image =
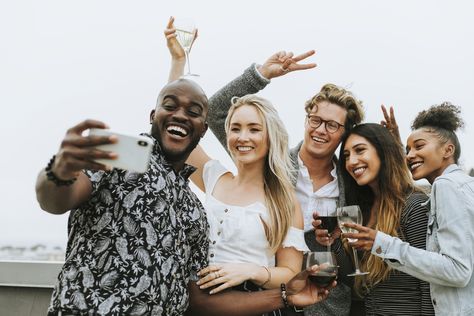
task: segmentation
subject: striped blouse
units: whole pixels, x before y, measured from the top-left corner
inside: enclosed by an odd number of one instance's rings
[[[421,315],[434,315],[434,312],[430,297],[429,283],[418,279],[402,272],[392,270],[387,279],[371,288],[368,294],[365,298],[366,312],[367,315],[408,315],[412,316]],[[399,231],[399,238],[415,247],[425,249],[426,247],[426,236],[428,216],[428,207],[420,205],[429,198],[423,193],[418,192],[410,195],[406,201],[406,205],[402,213]]]

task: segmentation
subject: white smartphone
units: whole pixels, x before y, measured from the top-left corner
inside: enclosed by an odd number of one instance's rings
[[[154,143],[152,139],[144,136],[131,136],[118,133],[105,129],[99,129],[91,128],[88,135],[105,136],[109,136],[114,135],[118,137],[118,143],[101,145],[95,147],[101,150],[113,152],[119,156],[115,159],[98,159],[94,161],[117,168],[143,173],[148,169],[148,167]]]

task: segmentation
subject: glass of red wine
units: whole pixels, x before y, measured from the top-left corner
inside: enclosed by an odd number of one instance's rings
[[[320,228],[328,231],[328,236],[331,236],[334,230],[338,227],[337,212],[337,202],[332,199],[319,199],[315,205],[315,209],[319,215],[319,220],[321,220]]]
[[[323,251],[319,252],[309,252],[307,256],[306,263],[306,268],[315,265],[319,265],[320,270],[314,274],[310,274],[309,278],[311,282],[312,282],[319,287],[326,287],[330,285],[337,277],[338,272],[338,268],[335,255],[331,252],[327,251]]]

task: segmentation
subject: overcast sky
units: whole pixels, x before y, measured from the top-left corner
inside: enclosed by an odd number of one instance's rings
[[[298,53],[313,49],[318,52],[309,60],[318,64],[318,68],[275,79],[261,94],[276,105],[288,128],[293,146],[303,137],[304,102],[318,91],[324,83],[331,82],[348,88],[364,101],[368,121],[381,121],[380,104],[395,105],[403,140],[408,136],[410,123],[420,110],[447,100],[461,106],[466,124],[465,130],[459,134],[462,146],[462,160],[466,168],[474,167],[474,60],[474,23],[472,17],[474,6],[471,1],[259,1],[110,1],[27,0],[23,1],[3,1],[0,13],[0,99],[3,116],[0,135],[2,144],[0,188],[1,196],[0,244],[31,245],[39,242],[65,246],[67,215],[56,216],[40,211],[33,191],[36,175],[56,151],[67,128],[86,118],[93,118],[105,121],[116,131],[133,134],[149,130],[148,118],[159,90],[166,83],[169,66],[169,58],[162,32],[170,15],[192,17],[196,21],[200,35],[191,54],[192,71],[201,75],[198,80],[209,95],[239,74],[253,62],[261,63],[274,52],[286,50]],[[231,164],[209,132],[202,144],[213,156]]]

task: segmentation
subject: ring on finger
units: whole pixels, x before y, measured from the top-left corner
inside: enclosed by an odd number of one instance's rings
[[[286,69],[282,66],[280,66],[281,70],[284,72],[288,72],[289,70],[287,67]]]

